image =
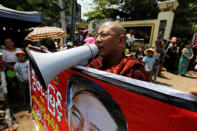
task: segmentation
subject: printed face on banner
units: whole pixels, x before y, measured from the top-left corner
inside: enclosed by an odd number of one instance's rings
[[[69,110],[70,116],[70,127],[74,128],[71,130],[79,130],[79,129],[95,131],[106,130],[110,130],[115,131],[117,128],[117,126],[114,121],[109,114],[103,105],[93,96],[89,94],[84,93],[77,96],[73,99],[73,103],[71,109]],[[90,104],[91,103],[93,104]],[[103,119],[104,118],[106,119]]]
[[[71,131],[83,130],[86,131],[116,131],[120,129],[128,130],[127,129],[127,124],[125,119],[118,105],[108,93],[98,85],[92,81],[84,77],[78,75],[74,75],[69,78],[69,81],[67,89],[67,116],[69,126]],[[114,108],[114,105],[118,106],[116,107],[118,108]],[[120,122],[124,119],[123,123]],[[116,115],[119,114],[121,115]]]

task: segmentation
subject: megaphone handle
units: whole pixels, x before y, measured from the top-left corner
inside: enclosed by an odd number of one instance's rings
[[[43,48],[35,46],[28,46],[28,48],[32,50],[37,51],[44,53],[51,53],[51,52]]]

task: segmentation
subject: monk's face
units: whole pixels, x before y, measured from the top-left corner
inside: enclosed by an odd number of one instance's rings
[[[101,26],[98,31],[96,37],[96,44],[99,50],[99,55],[107,58],[115,56],[113,55],[117,53],[118,53],[122,54],[123,48],[124,43],[122,37],[121,39],[121,35],[118,34],[112,30],[113,26],[108,24],[105,24]]]

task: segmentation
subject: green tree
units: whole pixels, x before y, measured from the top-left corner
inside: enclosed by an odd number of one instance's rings
[[[175,11],[175,15],[174,22],[172,30],[172,32],[171,34],[176,36],[180,36],[188,34],[193,34],[191,33],[197,32],[196,30],[197,20],[197,2],[193,0],[186,0],[188,1],[182,0],[177,0],[179,1],[179,5]]]
[[[155,19],[156,19],[159,11],[158,6],[156,2],[156,0],[94,0],[93,4],[97,6],[91,11],[85,14],[89,19],[87,20],[89,21],[93,20],[95,21],[99,21],[102,19],[116,19],[116,16],[120,16],[120,18],[124,18],[125,21],[134,20]],[[172,30],[171,35],[178,36],[182,37],[183,36],[187,34],[191,34],[195,32],[197,32],[197,4],[196,0],[178,0],[179,4],[178,8],[173,12],[175,12],[175,16]],[[165,0],[159,0],[162,1],[167,1]]]
[[[122,10],[127,13],[127,16],[129,16],[128,20],[140,20],[149,19],[153,19],[157,18],[157,15],[159,11],[157,4],[155,0],[124,0],[124,3],[122,7]]]
[[[118,0],[93,0],[95,1],[91,4],[96,5],[96,8],[95,6],[94,11],[91,11],[85,14],[83,14],[89,18],[88,20],[90,21],[93,20],[97,20],[106,19],[108,18],[112,19],[116,18],[116,15],[113,14],[117,14],[118,10],[117,7],[114,6],[117,6],[119,4]]]
[[[89,19],[87,20],[91,20],[110,19],[116,19],[116,16],[120,16],[120,18],[123,18],[127,20],[136,20],[149,19],[153,19],[157,17],[157,15],[158,11],[159,11],[157,6],[155,0],[94,0],[93,4],[97,6],[94,9],[94,11],[89,12],[85,14]]]

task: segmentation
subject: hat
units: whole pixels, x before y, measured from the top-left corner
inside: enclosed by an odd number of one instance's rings
[[[172,37],[171,43],[177,43],[177,38],[176,37]]]
[[[177,43],[177,40],[171,40],[171,43],[175,43],[173,44]]]
[[[73,46],[73,43],[71,42],[67,42],[67,45],[72,46]]]
[[[156,56],[156,53],[154,49],[150,48],[147,49],[143,52],[145,53],[143,54],[148,55],[148,51],[152,51],[153,52],[153,56]]]
[[[82,32],[83,36],[84,35],[88,33],[88,29],[84,29]]]
[[[130,32],[133,32],[135,30],[131,29]]]
[[[176,37],[172,37],[172,40],[177,40],[177,38]]]
[[[19,51],[15,53],[17,54],[15,55],[24,54],[24,55],[27,54],[23,51]]]

